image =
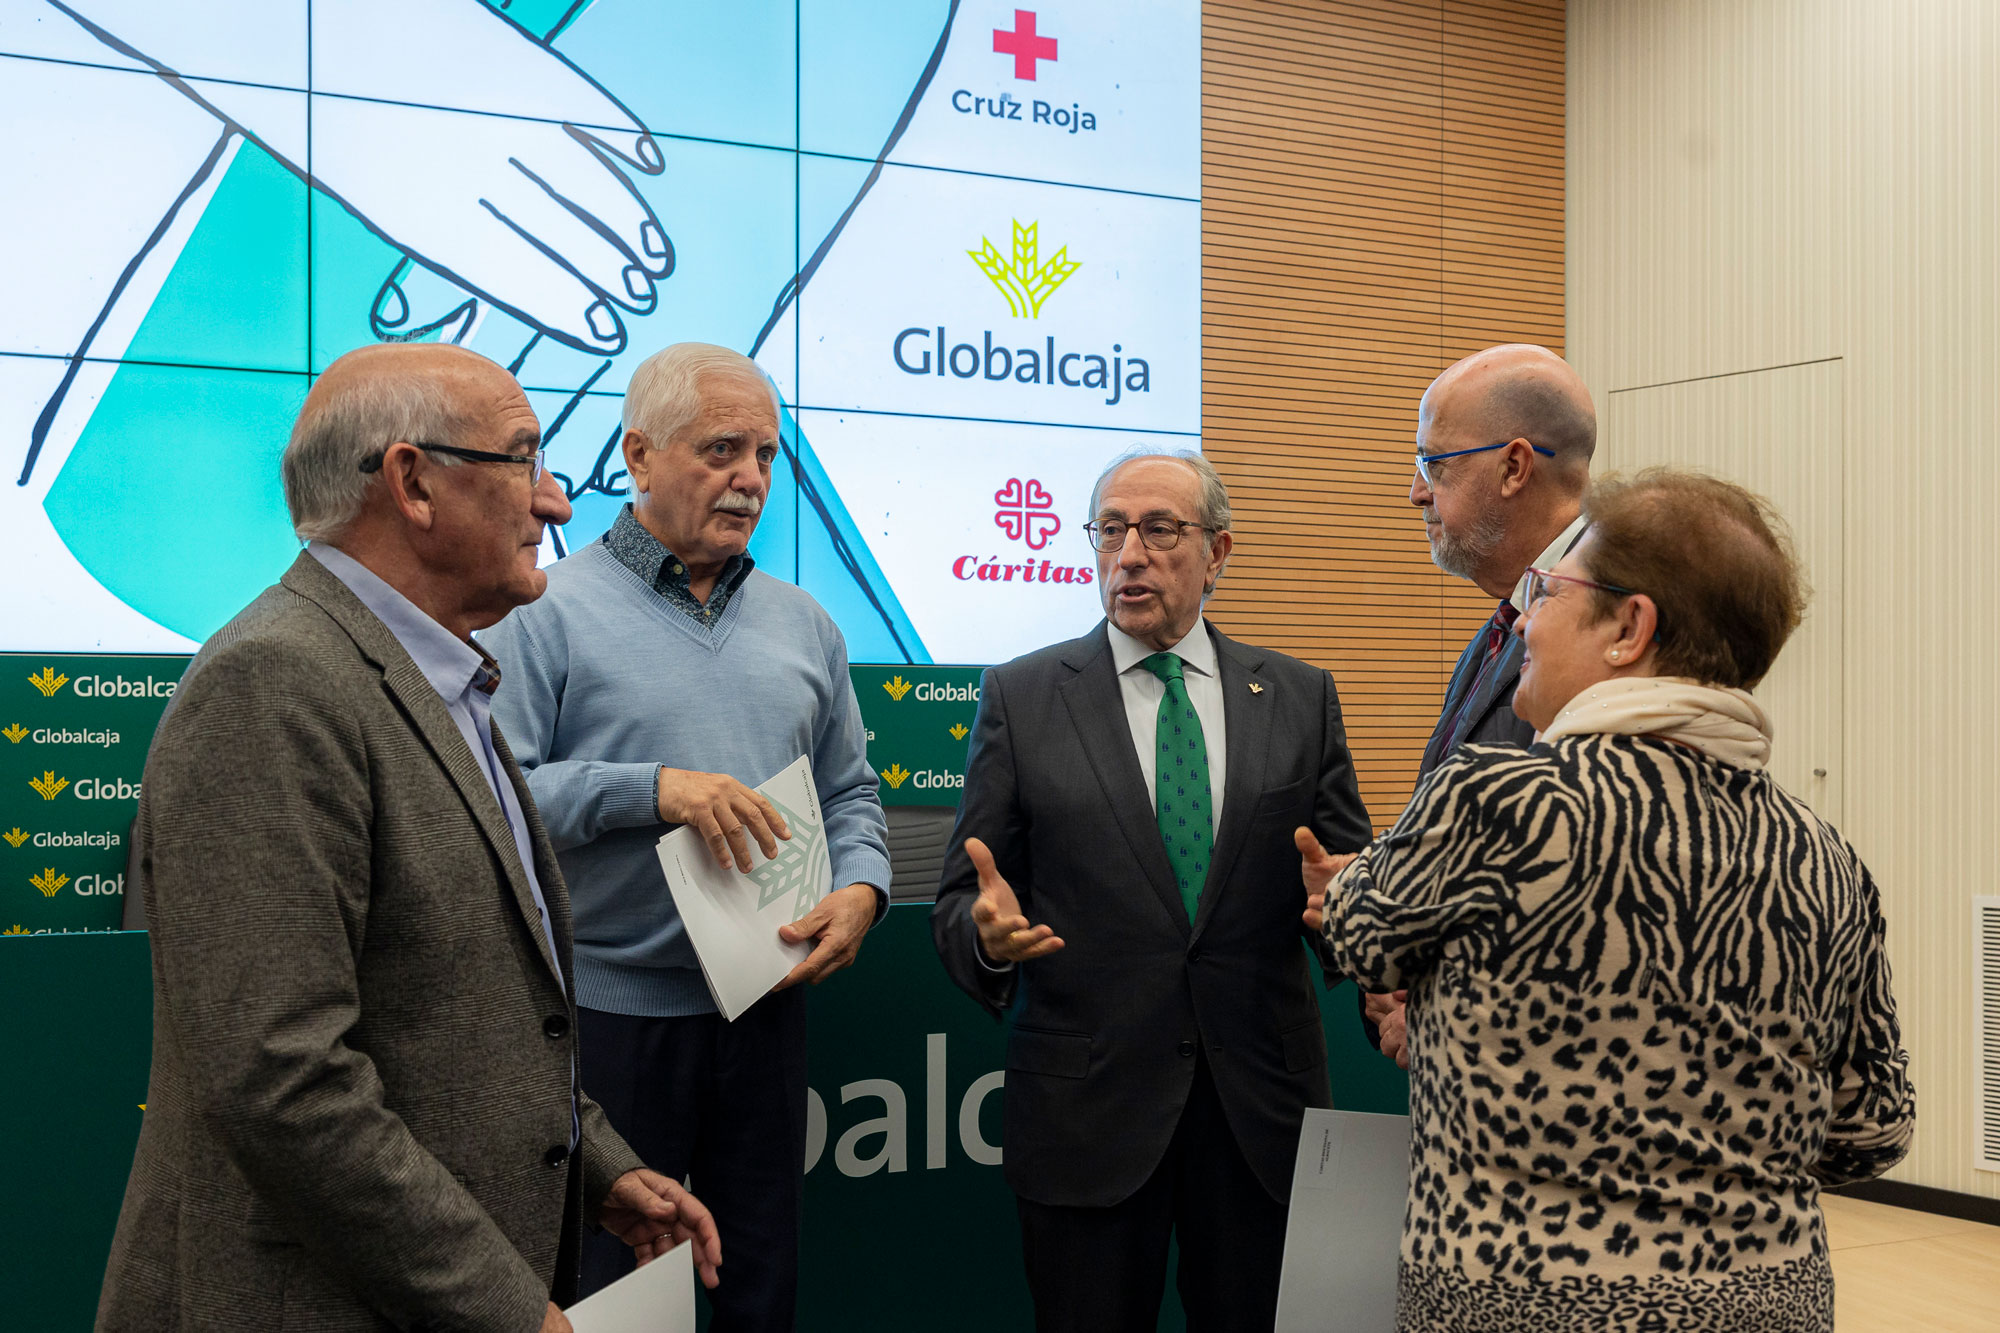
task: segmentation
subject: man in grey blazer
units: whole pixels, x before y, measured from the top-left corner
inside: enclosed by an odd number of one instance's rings
[[[1511,705],[1525,653],[1512,627],[1525,608],[1525,572],[1531,566],[1552,567],[1582,535],[1581,502],[1597,435],[1595,414],[1587,388],[1572,367],[1544,347],[1512,343],[1485,349],[1451,365],[1429,386],[1419,405],[1410,503],[1422,512],[1434,562],[1444,571],[1472,582],[1499,603],[1463,650],[1448,684],[1441,712],[1420,762],[1419,782],[1460,745],[1485,742],[1530,743],[1535,729],[1515,715]],[[1405,1064],[1401,992],[1362,998],[1364,1024],[1385,1053]]]
[[[134,838],[154,962],[154,1050],[147,1110],[100,1300],[100,1330],[361,1329],[568,1330],[557,1304],[573,1290],[581,1229],[601,1223],[650,1257],[687,1238],[709,1282],[721,1253],[709,1213],[677,1184],[646,1170],[577,1087],[567,892],[525,785],[486,707],[498,678],[469,635],[542,592],[536,555],[545,522],[567,519],[569,506],[541,463],[538,423],[518,385],[496,364],[455,346],[370,346],[334,361],[308,395],[283,460],[293,524],[312,543],[280,580],[208,641],[186,672],[149,753]]]
[[[1331,1105],[1324,1034],[1301,933],[1294,829],[1303,824],[1334,849],[1357,850],[1371,834],[1349,758],[1334,682],[1325,670],[1217,634],[1200,616],[1232,547],[1227,493],[1208,462],[1193,453],[1121,459],[1097,483],[1090,529],[1107,621],[1092,632],[985,672],[960,812],[932,919],[936,946],[952,978],[992,1013],[1010,1017],[1003,1123],[1005,1175],[1018,1200],[1027,1277],[1041,1330],[1152,1330],[1161,1302],[1170,1232],[1180,1235],[1179,1288],[1192,1330],[1270,1328],[1275,1310],[1292,1167],[1304,1108]]]

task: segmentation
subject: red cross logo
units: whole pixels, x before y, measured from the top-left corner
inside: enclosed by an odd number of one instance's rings
[[[1053,510],[1053,498],[1037,479],[1028,479],[1024,485],[1020,478],[1010,478],[1002,488],[993,494],[997,508],[995,523],[1010,540],[1024,541],[1030,550],[1042,550],[1061,528],[1060,518]]]
[[[1041,36],[1036,33],[1036,15],[1034,11],[1015,9],[1015,32],[995,28],[993,35],[993,50],[997,53],[1013,55],[1015,64],[1015,78],[1031,81],[1037,80],[1037,60],[1056,61],[1058,44],[1055,38]]]

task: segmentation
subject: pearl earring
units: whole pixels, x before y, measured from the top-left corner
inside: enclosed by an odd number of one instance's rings
[[[1611,660],[1615,662],[1619,660],[1621,655],[1619,651],[1614,650],[1610,655]]]

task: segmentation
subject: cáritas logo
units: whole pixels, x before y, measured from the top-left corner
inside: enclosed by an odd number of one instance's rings
[[[1024,481],[1018,477],[1009,479],[994,495],[996,506],[995,523],[1010,540],[1022,541],[1032,550],[1041,550],[1061,530],[1060,518],[1054,510],[1054,499],[1038,479],[1031,478]]]
[[[41,778],[29,778],[29,785],[46,800],[52,801],[70,784],[68,778],[59,778],[51,771],[46,771]]]
[[[52,667],[45,666],[40,673],[29,675],[28,680],[47,698],[52,697],[69,679],[66,675],[57,673]]]
[[[44,869],[40,874],[30,876],[30,883],[46,897],[52,898],[61,888],[69,882],[70,876],[58,873],[53,867]]]
[[[883,688],[895,702],[901,702],[913,687],[911,683],[907,682],[898,674],[890,680],[883,683]]]
[[[910,772],[902,767],[899,763],[893,763],[890,767],[881,771],[881,777],[889,783],[892,788],[899,789],[910,776]]]
[[[981,249],[967,252],[1006,299],[1014,317],[1038,318],[1043,305],[1082,265],[1068,258],[1066,245],[1061,247],[1045,262],[1039,258],[1038,221],[1023,227],[1017,219],[1012,222],[1012,258],[1007,257],[984,236]]]

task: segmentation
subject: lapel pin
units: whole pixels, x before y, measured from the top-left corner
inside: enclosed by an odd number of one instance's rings
[[[1264,686],[1254,681],[1247,684],[1249,689],[1254,694],[1261,694],[1264,690]]]

